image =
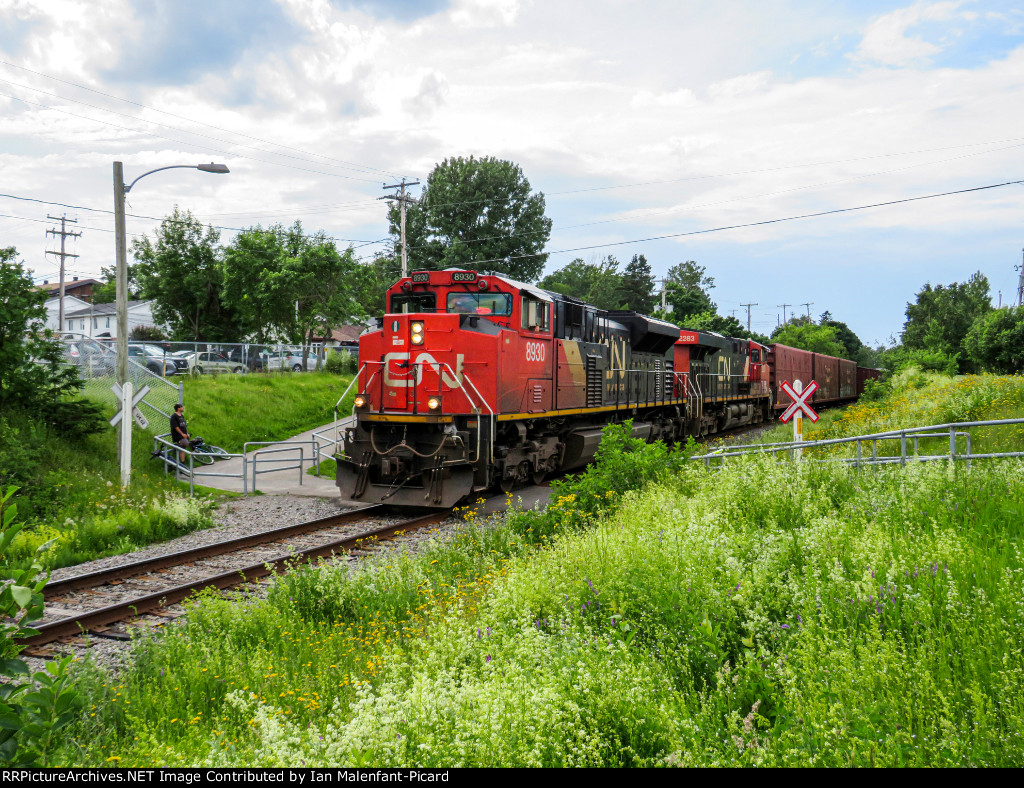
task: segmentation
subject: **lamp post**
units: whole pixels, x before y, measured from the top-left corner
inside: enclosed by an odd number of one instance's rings
[[[222,164],[174,165],[158,168],[142,174],[125,187],[122,162],[114,161],[113,167],[116,250],[116,307],[117,329],[116,347],[117,381],[127,396],[122,396],[121,419],[119,424],[121,481],[122,487],[127,487],[130,481],[131,467],[131,400],[128,365],[127,279],[125,208],[125,196],[140,179],[153,173],[172,168],[185,168],[220,174],[229,173],[228,167]]]

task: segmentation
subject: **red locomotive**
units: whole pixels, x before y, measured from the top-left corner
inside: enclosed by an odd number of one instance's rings
[[[413,506],[450,507],[473,492],[495,487],[506,491],[555,471],[582,467],[595,455],[605,423],[633,419],[633,434],[649,440],[674,441],[767,420],[777,402],[772,364],[792,349],[690,330],[632,312],[601,310],[584,302],[497,275],[452,269],[414,272],[388,289],[386,315],[360,339],[356,423],[346,431],[336,479],[343,495],[354,500]],[[816,401],[841,400],[847,376],[839,372],[835,397],[819,397]]]

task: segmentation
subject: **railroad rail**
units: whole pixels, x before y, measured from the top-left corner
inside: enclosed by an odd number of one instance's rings
[[[84,634],[109,625],[159,611],[183,601],[199,591],[210,588],[225,589],[260,579],[287,565],[306,562],[356,548],[363,541],[388,539],[402,533],[424,528],[442,521],[450,515],[450,511],[444,510],[355,534],[299,551],[289,551],[270,559],[185,583],[36,626],[37,634],[18,641],[26,647],[37,647],[60,640]],[[48,585],[43,593],[47,602],[67,594],[174,567],[180,567],[205,558],[223,555],[344,524],[382,516],[388,507],[377,505],[319,519],[268,530],[247,536],[71,577]]]

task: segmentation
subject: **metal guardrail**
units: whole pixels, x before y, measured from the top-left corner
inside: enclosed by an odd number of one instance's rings
[[[173,472],[178,480],[184,482],[186,476],[189,484],[190,494],[194,494],[195,479],[205,477],[236,478],[241,480],[244,495],[257,492],[257,474],[298,469],[299,473],[299,485],[303,485],[303,474],[306,462],[313,462],[317,454],[317,444],[315,438],[301,441],[251,441],[244,444],[242,453],[228,453],[216,456],[216,460],[241,459],[242,467],[239,472],[227,473],[204,469],[209,466],[195,463],[196,456],[209,457],[213,455],[182,448],[169,440],[170,433],[154,436],[154,456],[163,449],[165,453],[161,458],[165,472]],[[280,461],[276,458],[269,458],[264,455],[288,453],[298,451],[298,462],[293,464],[260,469],[260,463],[275,463]],[[180,463],[178,452],[186,455],[188,462],[187,468]],[[313,448],[308,459],[306,455],[307,446]]]
[[[201,453],[186,449],[172,443],[168,438],[171,433],[154,436],[154,456],[163,446],[165,453],[161,459],[166,473],[173,470],[178,481],[183,481],[182,472],[187,472],[190,494],[194,494],[194,488],[195,478],[205,476],[227,478],[241,478],[246,496],[248,492],[246,485],[246,469],[248,461],[245,454],[232,454],[216,455],[216,459],[227,459],[242,458],[242,473],[226,473],[197,470],[195,463],[195,457]],[[181,466],[177,452],[187,455],[189,464],[187,470]],[[208,457],[215,455],[203,454]],[[200,467],[214,467],[204,465]]]
[[[299,441],[256,441],[246,442],[243,446],[243,457],[247,458],[251,447],[259,446],[263,447],[255,450],[251,459],[244,460],[243,465],[247,462],[252,468],[252,488],[255,493],[257,486],[257,473],[267,473],[298,469],[300,487],[303,482],[303,471],[305,460],[305,446],[310,445],[312,449],[310,459],[311,463],[315,454],[316,445],[314,439]],[[261,459],[260,454],[273,454],[288,453],[298,450],[299,456],[297,464],[281,466],[262,470],[257,469],[259,462],[277,462],[276,458],[272,459]]]
[[[940,460],[965,461],[969,467],[972,460],[1001,458],[1024,457],[1024,452],[1003,452],[973,453],[971,429],[1024,424],[1024,419],[993,420],[949,423],[881,432],[843,438],[779,443],[749,444],[721,448],[705,454],[693,456],[692,460],[703,460],[707,468],[713,459],[723,462],[727,458],[769,452],[776,457],[783,452],[800,455],[805,450],[854,443],[854,456],[814,458],[819,462],[845,462],[856,467],[895,464],[906,466],[908,462],[923,462]],[[920,442],[922,438],[948,438],[949,453],[920,455]],[[879,444],[887,441],[900,441],[900,454],[879,454]],[[871,455],[866,458],[862,447],[871,442]],[[958,438],[964,438],[965,452],[958,451]],[[908,441],[913,441],[913,453],[908,452]]]

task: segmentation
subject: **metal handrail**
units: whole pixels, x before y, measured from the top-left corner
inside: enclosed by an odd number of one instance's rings
[[[256,478],[258,473],[277,472],[299,468],[299,485],[303,485],[303,473],[302,469],[305,461],[304,448],[307,444],[315,446],[315,441],[311,439],[299,441],[254,441],[246,442],[243,447],[244,455],[248,455],[250,446],[259,446],[264,447],[254,450],[252,458],[248,462],[252,464],[253,491],[256,491]],[[260,454],[270,454],[294,451],[296,446],[299,450],[299,465],[292,465],[259,471],[257,467]]]
[[[200,452],[194,452],[189,449],[184,449],[166,439],[171,433],[154,436],[154,453],[158,452],[158,448],[161,444],[169,450],[185,453],[189,456],[189,466],[188,470],[190,494],[194,494],[194,478],[204,476],[228,478],[240,478],[243,482],[243,489],[247,495],[246,479],[247,459],[245,454],[229,453],[221,455],[216,455],[216,459],[232,459],[242,457],[243,467],[240,474],[230,473],[220,473],[209,471],[196,471],[194,458]],[[162,457],[165,474],[173,464],[176,479],[182,482],[181,475],[182,468],[172,453],[171,458]]]
[[[1024,424],[1024,418],[947,423],[900,429],[862,435],[813,441],[798,441],[779,443],[751,444],[720,448],[708,453],[690,458],[704,461],[707,467],[712,459],[722,459],[768,451],[777,457],[779,452],[827,447],[844,444],[855,444],[856,455],[852,458],[847,457],[819,458],[820,462],[834,461],[852,463],[857,467],[861,465],[901,464],[905,466],[909,458],[917,462],[945,459],[970,461],[976,459],[1024,457],[1024,452],[999,452],[976,454],[972,453],[972,437],[967,428]],[[921,438],[937,438],[949,435],[949,453],[934,455],[919,455],[919,442]],[[900,455],[878,456],[878,442],[889,440],[900,440]],[[862,445],[869,440],[872,444],[871,458],[862,457]],[[957,453],[957,440],[961,437],[966,437],[966,453]],[[913,456],[907,453],[907,438],[912,438],[914,442]]]

